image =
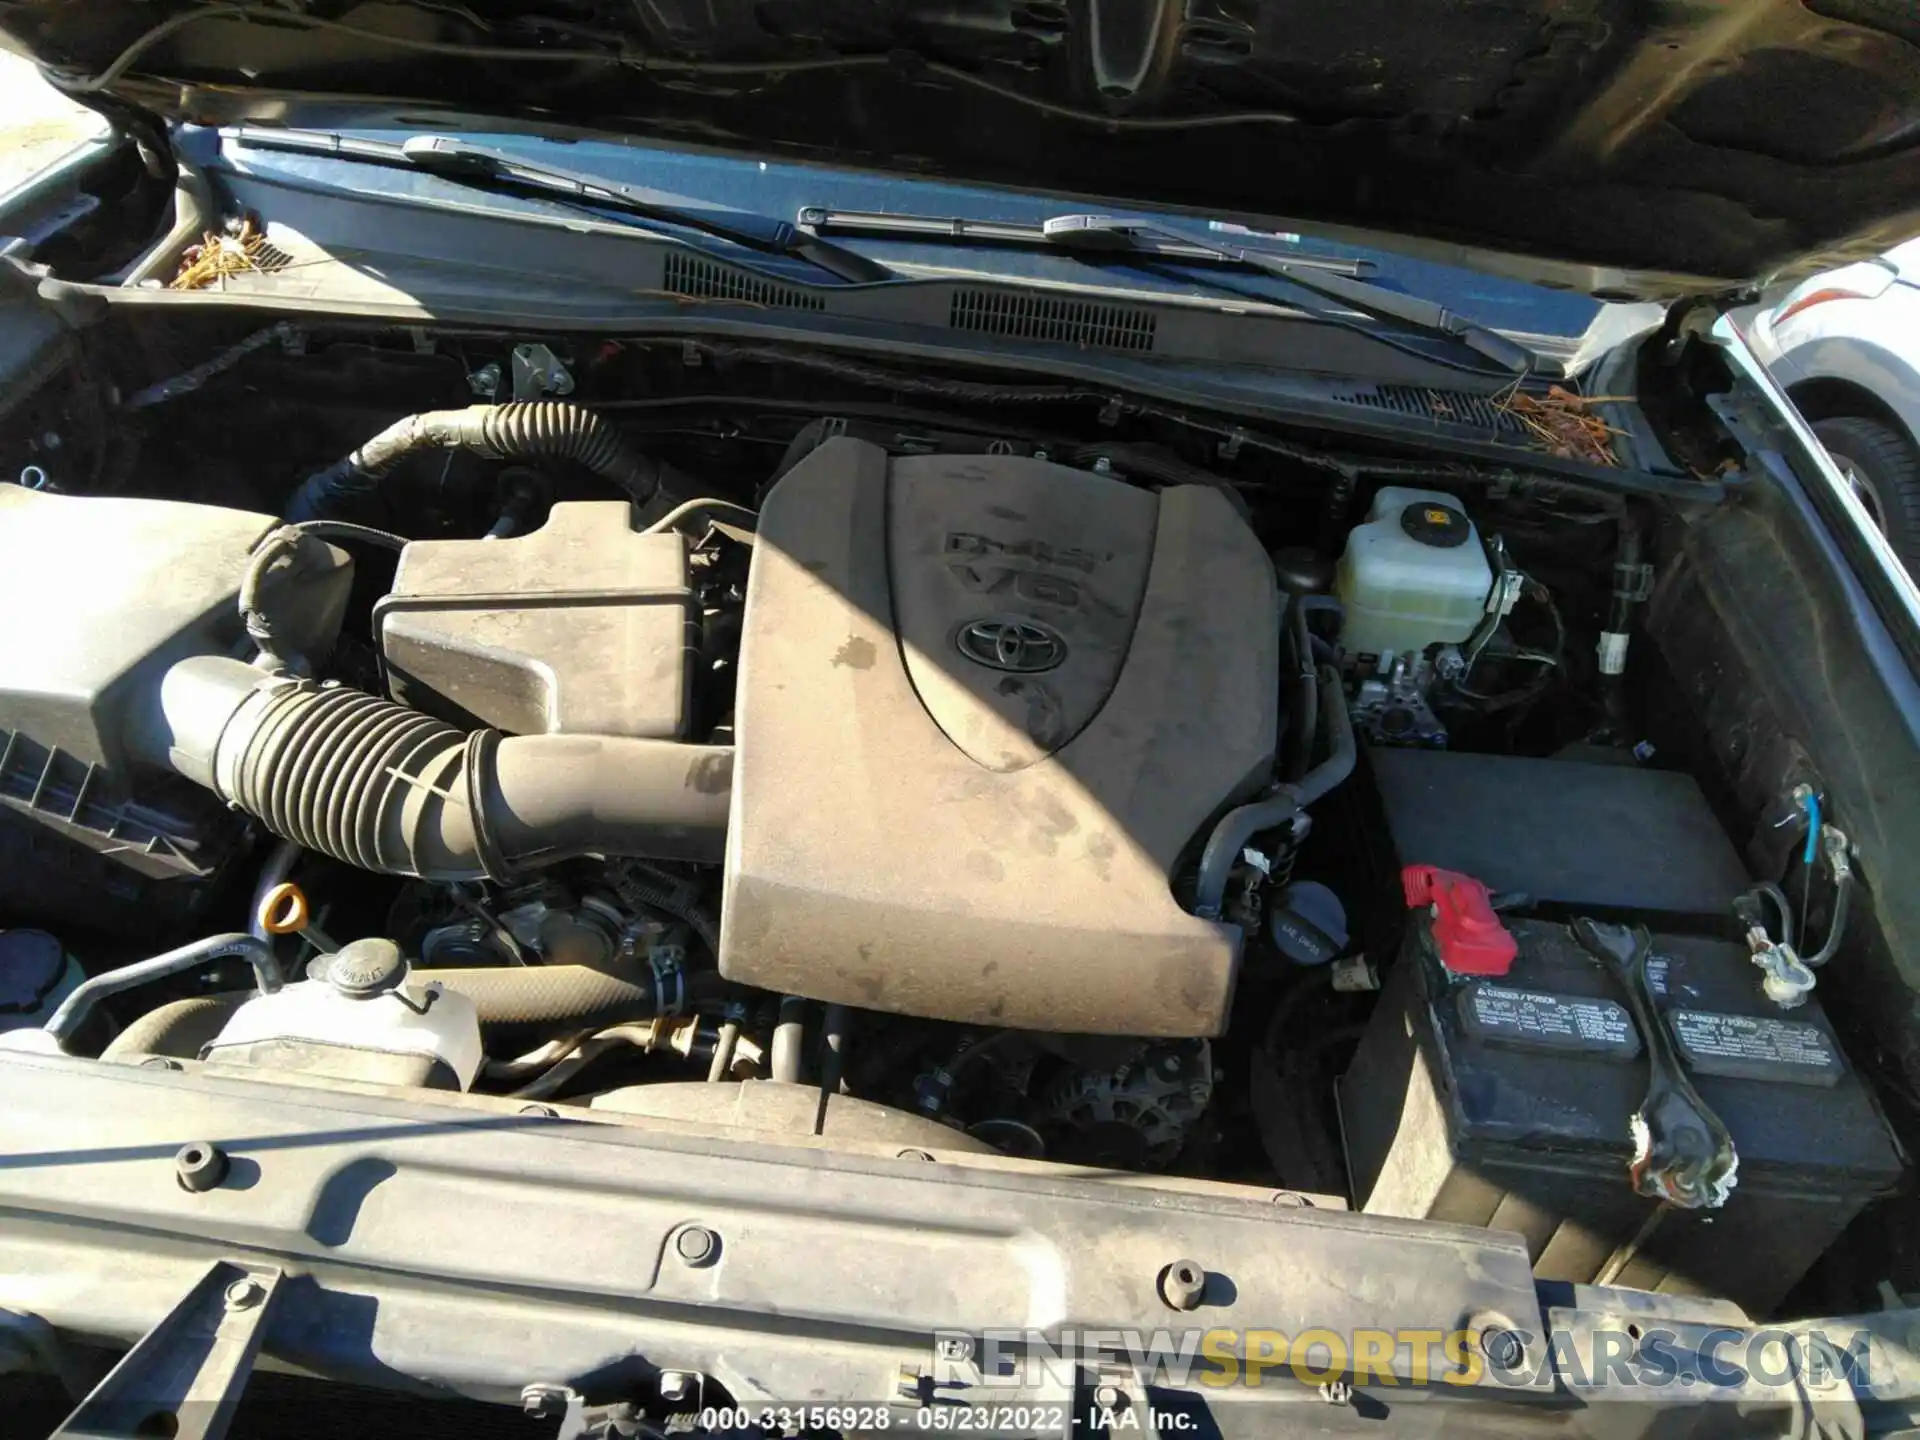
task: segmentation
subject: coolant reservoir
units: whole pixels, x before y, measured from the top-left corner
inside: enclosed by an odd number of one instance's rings
[[[1340,640],[1349,654],[1417,654],[1432,644],[1465,641],[1484,615],[1494,576],[1474,526],[1452,495],[1403,487],[1385,487],[1377,493],[1365,522],[1352,530],[1338,568],[1335,589],[1346,611]]]
[[[206,1062],[386,1084],[464,1090],[470,1087],[484,1058],[477,1014],[473,1001],[438,984],[413,978],[397,945],[381,938],[351,942],[326,960],[324,977],[294,984],[243,1003],[200,1057]]]

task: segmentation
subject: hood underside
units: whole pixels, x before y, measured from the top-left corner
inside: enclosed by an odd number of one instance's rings
[[[980,183],[1270,224],[1391,234],[1425,241],[1428,253],[1494,253],[1505,270],[1626,298],[1724,291],[1877,252],[1920,230],[1920,10],[1904,0],[1062,0],[480,0],[464,4],[174,4],[25,0],[0,7],[0,30],[79,93],[102,94],[164,116],[214,123],[298,119],[318,107],[365,99],[424,122],[423,107],[637,136],[674,144]]]

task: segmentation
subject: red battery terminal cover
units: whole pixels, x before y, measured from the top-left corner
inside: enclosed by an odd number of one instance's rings
[[[1517,954],[1517,942],[1495,913],[1488,887],[1475,877],[1430,866],[1416,865],[1404,867],[1401,878],[1408,907],[1431,911],[1431,934],[1441,963],[1452,975],[1501,976],[1507,974]]]

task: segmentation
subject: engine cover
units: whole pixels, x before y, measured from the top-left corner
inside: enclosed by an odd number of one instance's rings
[[[770,990],[898,1013],[1033,1030],[1160,1036],[1213,1036],[1225,1026],[1239,957],[1239,929],[1195,918],[1174,902],[1168,874],[1208,820],[1270,775],[1277,722],[1278,650],[1275,576],[1263,549],[1221,492],[1191,486],[1151,493],[1109,478],[1021,457],[939,455],[896,459],[869,443],[841,438],[821,446],[775,485],[763,508],[748,590],[736,705],[737,742],[720,951],[725,976]]]

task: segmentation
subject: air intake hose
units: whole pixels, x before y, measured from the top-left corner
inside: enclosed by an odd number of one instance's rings
[[[128,741],[136,753],[191,778],[294,843],[368,870],[435,880],[508,879],[582,853],[717,862],[722,858],[731,785],[732,749],[624,737],[545,735],[503,738],[490,729],[466,733],[422,713],[343,686],[272,676],[225,657],[194,657],[174,664],[160,684],[156,706],[135,725]]]
[[[333,465],[309,477],[292,496],[287,509],[288,520],[303,521],[328,516],[344,498],[371,493],[385,475],[407,455],[425,449],[466,449],[489,459],[529,461],[558,460],[574,462],[605,478],[639,503],[651,499],[660,484],[662,467],[632,446],[620,432],[595,412],[567,402],[542,401],[493,405],[419,413],[397,421]]]

